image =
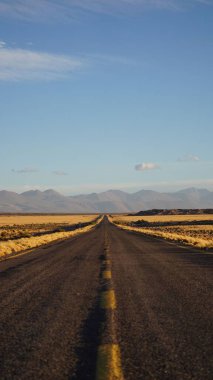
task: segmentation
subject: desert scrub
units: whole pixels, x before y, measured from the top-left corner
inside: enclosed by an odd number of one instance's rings
[[[178,221],[176,226],[152,226],[155,222],[152,223],[148,222],[149,227],[141,226],[137,226],[133,225],[136,221],[136,220],[132,223],[132,217],[125,218],[119,216],[110,218],[110,221],[117,225],[121,228],[127,230],[136,231],[145,234],[164,238],[173,241],[181,242],[185,244],[191,245],[200,248],[213,249],[213,225],[178,225]],[[165,224],[165,220],[164,216],[157,216],[158,223],[163,219]],[[169,216],[170,220],[174,221],[173,216]],[[181,220],[185,220],[185,216],[182,216]],[[137,219],[141,221],[141,217]],[[200,219],[203,221],[203,218]],[[127,219],[129,222],[128,224]],[[208,218],[209,221],[209,215]]]
[[[117,219],[117,221],[125,223],[135,222],[143,220],[151,223],[156,222],[177,222],[177,223],[182,221],[186,222],[201,221],[207,221],[212,220],[213,223],[213,214],[194,214],[196,215],[190,214],[192,215],[150,215],[148,216],[144,215],[140,216],[120,215],[116,215],[110,216],[110,218],[114,223]]]
[[[76,229],[71,231],[63,232],[56,232],[51,234],[47,234],[40,236],[26,238],[22,238],[15,240],[0,241],[0,257],[4,257],[13,253],[16,253],[33,248],[35,248],[42,245],[47,244],[53,241],[61,239],[65,239],[89,231],[102,221],[103,217],[99,218],[98,219],[96,214],[96,220],[95,224],[91,223],[81,228]]]
[[[0,216],[0,227],[19,225],[29,225],[38,224],[36,225],[43,224],[53,224],[51,223],[60,224],[73,224],[80,223],[89,222],[97,218],[97,215],[93,214],[87,215],[74,215],[70,214],[62,215],[56,214],[58,215],[52,214],[34,214],[16,215],[10,214],[6,215],[2,214]]]
[[[207,249],[213,248],[213,238],[211,237],[192,236],[188,234],[184,231],[180,232],[174,231],[166,231],[161,228],[146,228],[132,227],[124,225],[117,225],[124,229],[128,230],[140,232],[148,235],[160,237],[173,241],[181,242],[190,245],[195,246],[199,248],[209,248]]]
[[[55,217],[47,215],[43,216],[13,216],[15,217],[9,216],[0,216],[0,241],[12,240],[17,239],[24,237],[31,237],[41,235],[47,233],[47,234],[55,232],[64,232],[78,228],[83,227],[91,223],[96,223],[97,216],[93,215],[85,215],[87,216],[79,215],[69,216],[69,219],[63,221],[63,222],[59,223],[60,219],[63,220],[64,216],[56,215],[56,220],[59,222],[55,222]],[[2,224],[5,219],[8,223],[8,218],[10,219],[10,223],[5,225]],[[44,223],[44,219],[48,221],[50,217],[52,218],[52,222]],[[31,221],[31,223],[23,224],[24,221]],[[67,214],[65,217],[67,218]],[[12,222],[16,221],[16,223]],[[39,221],[39,223],[35,222]]]

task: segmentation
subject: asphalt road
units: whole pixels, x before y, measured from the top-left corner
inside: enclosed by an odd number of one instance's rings
[[[100,316],[99,307],[101,287],[100,279],[105,240],[107,236],[111,266],[113,288],[116,296],[116,307],[114,326],[121,354],[122,369],[125,380],[148,379],[213,380],[212,355],[213,340],[212,289],[213,281],[212,277],[213,255],[185,248],[163,241],[120,230],[105,220],[94,231],[61,242],[53,243],[48,247],[37,249],[30,253],[0,262],[0,380],[29,380],[95,379],[97,351],[100,340]]]

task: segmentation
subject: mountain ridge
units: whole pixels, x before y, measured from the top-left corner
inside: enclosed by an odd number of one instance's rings
[[[129,193],[119,190],[110,190],[99,193],[82,194],[71,196],[66,196],[52,189],[43,191],[37,190],[31,190],[18,194],[18,193],[5,190],[0,190],[0,213],[63,213],[114,213],[118,212],[122,213],[137,212],[144,210],[159,209],[202,209],[213,208],[213,191],[205,189],[193,188],[187,188],[173,192],[159,192],[151,190],[141,190],[134,193]]]

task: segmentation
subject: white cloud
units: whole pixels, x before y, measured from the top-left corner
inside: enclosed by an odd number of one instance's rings
[[[0,41],[0,81],[13,81],[28,80],[26,81],[41,80],[46,81],[63,79],[68,77],[72,73],[79,70],[84,67],[89,67],[99,65],[136,65],[137,62],[125,57],[120,56],[96,54],[82,55],[79,58],[65,55],[53,54],[42,52],[37,52],[32,50],[6,47],[6,43]]]
[[[188,155],[185,155],[181,157],[178,158],[178,161],[181,162],[196,162],[200,161],[200,158],[196,155],[186,154]]]
[[[83,61],[79,59],[68,56],[63,55],[51,54],[43,52],[38,52],[30,50],[7,48],[2,47],[0,50],[0,80],[11,80],[15,81],[24,80],[51,80],[62,79],[66,77],[74,71],[77,70],[83,66]]]
[[[60,18],[74,18],[79,11],[88,12],[105,13],[118,12],[122,13],[131,10],[135,11],[147,9],[169,9],[173,10],[182,9],[188,6],[199,4],[210,5],[212,4],[212,0],[35,0],[0,0],[0,14],[4,14],[13,17],[31,20],[39,20],[39,21],[47,19],[52,20]]]
[[[54,174],[58,176],[65,176],[69,174],[61,170],[55,170],[57,171],[53,171],[53,175]]]
[[[7,44],[3,41],[0,41],[0,48],[4,48],[6,45]]]
[[[26,168],[15,170],[17,169],[12,169],[12,172],[20,174],[24,174],[35,173],[39,172],[39,170],[35,168],[27,167]]]
[[[160,166],[158,164],[149,162],[145,162],[147,163],[143,163],[135,165],[135,170],[140,171],[144,171],[151,170],[160,169]]]

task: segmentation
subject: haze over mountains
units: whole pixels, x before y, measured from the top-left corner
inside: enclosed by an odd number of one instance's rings
[[[106,192],[72,196],[65,196],[51,189],[45,191],[33,190],[25,192],[21,194],[4,190],[0,192],[0,212],[17,213],[105,213],[124,212],[122,213],[137,212],[141,210],[158,209],[191,208],[213,208],[213,192],[206,189],[189,188],[172,193],[162,193],[150,190],[143,190],[133,193],[129,193],[118,190],[110,190]]]

